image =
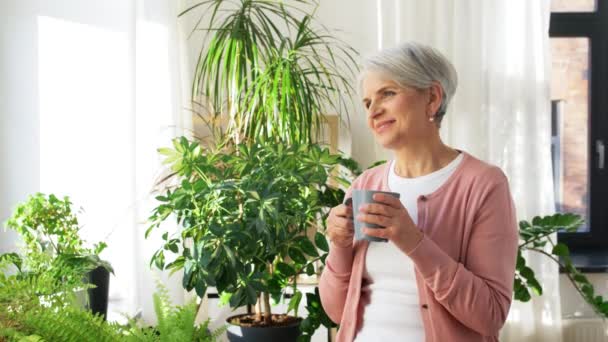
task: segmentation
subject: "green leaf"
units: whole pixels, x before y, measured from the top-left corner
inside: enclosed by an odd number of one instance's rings
[[[158,268],[161,270],[165,269],[164,268],[164,261],[165,263],[164,253],[163,251],[159,251],[154,257],[154,259],[153,259],[156,266]]]
[[[299,248],[305,253],[310,256],[315,257],[319,256],[317,249],[307,237],[303,236],[297,239],[297,243]]]
[[[520,274],[525,278],[528,280],[533,279],[535,278],[534,271],[530,268],[526,266],[520,269]]]
[[[288,249],[288,254],[292,260],[299,264],[304,264],[306,263],[306,259],[303,253],[298,249],[292,247]]]
[[[309,276],[311,276],[315,274],[315,269],[313,264],[311,263],[309,263],[306,268],[306,274]]]
[[[315,243],[318,248],[325,252],[329,252],[329,247],[327,241],[327,240],[324,235],[319,232],[316,232],[315,235]]]
[[[292,276],[296,274],[296,270],[291,266],[285,263],[281,262],[279,262],[276,267],[277,267],[277,270],[283,275],[287,277],[288,277]]]
[[[298,291],[296,291],[290,300],[288,306],[287,313],[291,312],[292,311],[296,312],[299,306],[300,302],[302,298],[302,292]]]
[[[13,264],[18,270],[20,272],[22,271],[21,266],[22,268],[22,260],[20,256],[16,253],[7,253],[0,255],[0,264],[3,262],[7,262]]]
[[[242,288],[238,288],[232,295],[229,300],[229,303],[231,307],[238,307],[243,305],[245,301],[245,290]]]
[[[541,296],[543,292],[542,286],[540,284],[535,278],[530,278],[532,279],[527,279],[527,284],[534,292],[537,296]]]
[[[518,253],[516,267],[518,269],[525,267],[526,263],[525,260],[521,254],[521,251],[518,251]]]
[[[594,294],[594,289],[589,283],[582,285],[581,290],[587,297],[592,298],[593,298]]]
[[[310,342],[311,340],[311,336],[309,335],[301,335],[297,337],[297,342]],[[305,320],[300,324],[304,325],[305,323],[303,322],[307,320]],[[302,326],[301,329],[303,329]]]
[[[520,279],[516,277],[514,281],[514,297],[515,299],[520,301],[525,302],[529,301],[531,298],[527,288],[524,286]]]
[[[179,248],[176,242],[174,241],[170,243],[168,243],[167,247],[170,251],[174,253],[178,253],[179,249]]]
[[[566,245],[562,243],[559,243],[555,245],[552,251],[552,254],[557,255],[555,256],[568,257],[569,255],[569,250],[567,246]]]
[[[255,305],[257,300],[257,293],[254,287],[251,286],[247,286],[246,291],[247,300],[247,304],[251,305]]]
[[[194,272],[196,268],[196,263],[192,260],[190,259],[185,261],[184,266],[184,273],[182,281],[182,286],[188,291],[192,289],[192,287],[191,282],[194,275]]]
[[[203,279],[199,279],[196,283],[195,288],[196,294],[197,292],[198,297],[203,298],[206,292],[207,287],[206,284]]]
[[[573,276],[573,280],[580,283],[588,283],[588,279],[582,274],[577,274]]]

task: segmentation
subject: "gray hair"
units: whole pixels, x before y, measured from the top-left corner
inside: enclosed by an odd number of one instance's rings
[[[359,89],[361,90],[363,80],[368,72],[379,72],[393,80],[399,85],[403,87],[407,86],[422,89],[426,89],[430,87],[433,82],[438,82],[442,88],[444,95],[440,106],[435,116],[435,121],[438,125],[446,112],[448,105],[456,90],[457,86],[457,73],[451,62],[442,54],[437,50],[432,47],[413,42],[408,42],[396,47],[384,49],[364,61],[362,70],[359,76]]]

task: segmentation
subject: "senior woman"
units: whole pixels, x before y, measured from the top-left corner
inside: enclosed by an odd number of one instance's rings
[[[457,86],[457,74],[450,62],[433,48],[414,43],[407,43],[398,47],[381,51],[364,64],[360,84],[369,127],[380,144],[394,153],[394,160],[366,171],[355,180],[345,196],[347,200],[355,188],[399,192],[399,200],[388,195],[374,194],[376,203],[354,208],[345,204],[332,208],[327,221],[327,233],[332,243],[320,283],[320,293],[323,306],[331,319],[340,325],[337,341],[417,341],[452,342],[497,341],[499,332],[505,321],[511,304],[518,238],[515,212],[507,179],[500,169],[443,143],[439,135],[440,124]],[[385,229],[364,229],[366,235],[388,239],[388,243],[354,240],[353,219],[380,225]]]

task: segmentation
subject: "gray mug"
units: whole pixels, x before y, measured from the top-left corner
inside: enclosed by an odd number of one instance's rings
[[[377,202],[373,200],[373,194],[380,193],[390,195],[396,198],[400,198],[400,193],[371,190],[352,190],[352,202],[353,216],[359,215],[359,207],[364,204],[375,203]],[[353,218],[354,224],[355,236],[355,240],[359,240],[364,239],[369,241],[382,242],[387,242],[387,239],[379,238],[367,235],[362,232],[363,227],[378,229],[385,228],[375,224],[361,222]],[[351,199],[349,198],[346,203],[350,202]]]

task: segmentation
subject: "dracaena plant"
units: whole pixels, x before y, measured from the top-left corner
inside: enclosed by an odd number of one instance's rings
[[[531,292],[537,295],[542,295],[542,286],[536,278],[533,270],[526,264],[526,260],[522,253],[527,251],[542,254],[557,263],[564,270],[565,274],[582,297],[601,318],[608,318],[608,302],[601,296],[595,294],[594,288],[585,275],[580,272],[572,263],[568,247],[562,243],[557,243],[550,237],[559,231],[574,232],[585,222],[579,215],[569,213],[540,217],[535,217],[530,221],[521,221],[519,225],[520,245],[519,245],[514,283],[514,299],[526,302],[531,299]]]
[[[269,322],[271,315],[270,297],[277,301],[284,295],[287,288],[293,288],[295,294],[290,301],[288,311],[297,311],[302,295],[297,289],[296,276],[300,274],[315,274],[315,261],[325,259],[328,251],[328,242],[320,231],[307,236],[308,228],[317,224],[328,208],[325,204],[330,199],[343,198],[342,190],[328,186],[334,167],[341,163],[341,157],[317,145],[264,143],[205,149],[198,143],[183,138],[174,140],[174,148],[160,149],[177,180],[176,185],[156,198],[161,203],[154,209],[150,218],[151,224],[146,234],[159,229],[164,221],[175,220],[182,228],[178,233],[161,232],[165,243],[153,256],[152,261],[157,267],[174,271],[183,269],[183,287],[192,290],[202,297],[210,286],[216,287],[219,293],[230,295],[229,305],[233,307],[256,304],[257,319]]]
[[[324,27],[314,19],[317,2],[308,0],[290,1],[246,0],[229,1],[221,0],[209,0],[199,2],[183,11],[180,16],[197,14],[199,18],[193,29],[206,31],[193,79],[192,100],[207,109],[206,117],[226,117],[227,126],[225,138],[237,144],[250,141],[266,140],[293,143],[311,143],[317,141],[324,115],[330,113],[344,114],[344,103],[352,92],[351,80],[358,67],[354,58],[358,54],[354,49],[335,37]]]

